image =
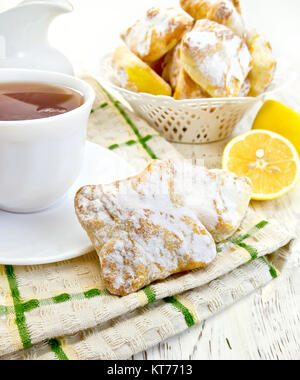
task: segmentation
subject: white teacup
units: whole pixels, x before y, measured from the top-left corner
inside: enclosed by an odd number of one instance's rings
[[[34,82],[69,87],[82,93],[84,97],[84,103],[81,107],[61,115],[37,120],[17,121],[0,121],[0,209],[7,211],[19,213],[28,213],[42,210],[51,206],[64,196],[76,180],[80,172],[83,160],[88,120],[95,97],[92,87],[83,81],[74,77],[58,73],[32,70],[12,69],[0,69],[0,83],[23,82]]]

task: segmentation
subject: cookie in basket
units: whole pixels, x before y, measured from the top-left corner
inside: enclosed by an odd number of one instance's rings
[[[162,69],[162,76],[165,81],[170,84],[174,92],[173,97],[177,100],[191,99],[210,98],[210,95],[206,92],[195,82],[191,78],[183,68],[181,57],[181,42],[165,56],[162,62],[160,62]],[[241,88],[239,95],[239,97],[247,97],[250,91],[251,84],[249,79],[246,79]]]
[[[243,84],[241,88],[241,90],[239,96],[240,97],[245,97],[249,96],[250,91],[251,87],[251,83],[249,78],[247,78]]]
[[[273,55],[271,45],[263,36],[256,32],[251,32],[253,33],[249,33],[248,42],[249,48],[253,58],[253,67],[250,73],[249,77],[251,89],[249,95],[255,97],[263,93],[267,88],[273,80],[276,71],[277,63]]]
[[[186,34],[183,38],[181,56],[184,68],[191,78],[205,90],[212,97],[238,97],[242,87],[252,67],[252,57],[245,41],[233,33],[229,28],[209,20],[198,20],[192,31]]]
[[[162,76],[165,80],[166,82],[170,83],[171,86],[174,91],[177,85],[180,72],[182,67],[181,56],[181,43],[178,44],[168,53],[166,55],[163,60],[162,65]]]
[[[210,95],[203,90],[197,83],[193,81],[183,68],[180,71],[175,90],[174,95],[174,99],[178,100],[202,98],[210,98]]]
[[[195,20],[204,19],[208,19],[224,25],[231,29],[233,32],[242,37],[246,34],[245,24],[241,15],[241,10],[240,6],[239,1],[225,0],[180,0],[180,3],[183,9],[192,16]]]
[[[184,34],[192,28],[194,22],[193,18],[181,9],[171,8],[162,9],[154,7],[148,10],[145,18],[139,20],[125,32],[121,34],[121,36],[125,43],[131,51],[144,61],[149,63],[157,61],[176,46],[181,40]]]
[[[174,91],[173,99],[180,100],[186,99],[205,98],[211,97],[196,83],[192,80],[183,68],[181,57],[181,42],[170,52],[166,55],[162,64],[163,67],[162,76],[171,86]]]
[[[216,256],[216,246],[212,237],[192,211],[184,206],[183,194],[176,192],[176,181],[177,175],[175,167],[170,161],[153,161],[142,173],[134,177],[108,185],[90,186],[83,187],[77,194],[75,200],[75,207],[80,223],[87,232],[99,256],[101,264],[101,274],[106,287],[112,294],[123,296],[134,292],[157,280],[162,280],[173,274],[187,271],[206,266],[213,261]]]

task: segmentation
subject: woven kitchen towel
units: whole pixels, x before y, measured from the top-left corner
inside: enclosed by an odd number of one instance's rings
[[[95,359],[121,359],[126,358],[190,327],[227,306],[276,277],[285,261],[292,235],[274,221],[267,221],[250,210],[236,236],[218,246],[218,259],[206,269],[176,276],[146,288],[135,294],[121,298],[110,295],[104,288],[100,277],[99,262],[94,252],[80,258],[52,265],[23,267],[0,266],[0,355],[6,358]],[[107,147],[126,158],[135,168],[142,169],[148,161],[154,158],[180,158],[175,149],[155,133],[147,124],[117,102],[95,82],[92,82],[97,91],[97,98],[90,122],[88,136],[90,140]],[[272,254],[271,259],[276,261],[276,268],[266,255]]]
[[[20,360],[30,359],[49,360],[111,360],[128,359],[133,355],[159,343],[193,326],[238,301],[255,290],[271,281],[274,275],[270,271],[269,265],[264,261],[258,260],[245,265],[214,281],[204,286],[174,297],[169,297],[154,304],[136,310],[101,326],[81,332],[72,336],[52,340],[35,346],[31,349],[5,357],[5,359]],[[279,251],[279,256],[284,257],[290,251],[286,248]]]

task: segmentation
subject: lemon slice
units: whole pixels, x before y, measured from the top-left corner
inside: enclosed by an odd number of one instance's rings
[[[294,146],[286,139],[280,135],[269,131],[261,130],[253,130],[235,138],[229,143],[225,149],[223,159],[223,168],[232,172],[240,176],[246,176],[252,180],[254,192],[252,199],[257,200],[269,200],[278,198],[285,194],[295,187],[300,178],[300,162],[298,154]]]

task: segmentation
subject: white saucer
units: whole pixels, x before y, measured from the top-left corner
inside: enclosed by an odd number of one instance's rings
[[[53,263],[77,257],[92,251],[92,246],[85,232],[81,227],[75,214],[74,207],[74,198],[75,194],[80,187],[85,185],[110,183],[118,179],[122,179],[134,174],[134,170],[129,164],[114,153],[95,144],[87,143],[85,160],[82,172],[78,180],[69,192],[67,196],[55,206],[43,212],[32,214],[13,214],[0,211],[0,264],[11,265],[29,265]]]

